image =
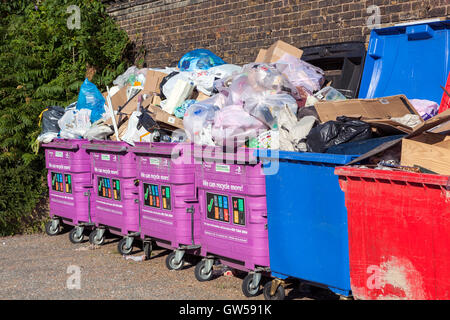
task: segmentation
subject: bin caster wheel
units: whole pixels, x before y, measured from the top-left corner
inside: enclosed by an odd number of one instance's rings
[[[196,279],[200,282],[203,282],[211,280],[213,275],[213,271],[211,267],[211,269],[208,273],[204,270],[206,269],[205,262],[206,264],[205,260],[201,260],[196,266],[194,271]]]
[[[242,285],[242,291],[245,296],[248,297],[248,298],[257,296],[259,291],[259,283],[256,285],[253,284],[253,274],[248,274],[244,279]]]
[[[279,285],[274,295],[272,297],[271,292],[272,282],[270,281],[265,284],[263,292],[264,292],[264,296],[265,300],[284,300],[285,296],[285,290],[283,286],[281,285]]]
[[[128,247],[126,245],[127,239],[125,238],[123,238],[119,241],[118,246],[118,252],[122,255],[129,255],[132,251],[133,247],[132,246]]]
[[[179,270],[183,267],[184,263],[184,259],[180,259],[182,260],[177,264],[175,262],[175,252],[173,251],[167,256],[166,261],[166,267],[170,270]]]
[[[82,242],[84,238],[84,235],[82,234],[79,236],[77,236],[77,230],[78,229],[74,228],[70,231],[69,236],[69,240],[74,244],[78,244]]]
[[[143,250],[145,255],[145,259],[148,260],[151,258],[152,248],[152,244],[149,242],[144,242],[143,246]]]
[[[59,220],[55,229],[53,226],[52,221],[53,220],[49,221],[45,224],[45,230],[47,234],[47,235],[51,236],[55,236],[59,234],[61,231]]]
[[[105,238],[103,234],[101,238],[99,238],[97,237],[98,229],[95,229],[90,233],[89,238],[89,242],[94,245],[103,245],[105,240]]]

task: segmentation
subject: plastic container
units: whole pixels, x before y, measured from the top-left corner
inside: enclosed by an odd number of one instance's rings
[[[53,142],[41,145],[45,148],[46,167],[48,171],[47,178],[49,190],[49,205],[51,221],[46,226],[46,230],[49,235],[55,235],[59,233],[61,223],[72,226],[84,226],[89,225],[95,221],[95,215],[91,216],[90,205],[90,195],[92,190],[91,171],[89,156],[86,151],[81,147],[89,142],[86,140],[73,140],[55,139]]]
[[[338,177],[334,175],[334,168],[354,160],[358,156],[288,152],[284,151],[268,152],[264,156],[260,150],[259,155],[263,160],[266,182],[270,262],[270,268],[277,284],[270,295],[270,282],[264,291],[266,299],[279,299],[284,297],[284,289],[279,284],[290,278],[302,280],[311,284],[327,288],[340,295],[345,296],[351,295],[348,247],[347,214],[344,202],[344,194],[339,186]],[[278,167],[277,174],[270,174]]]
[[[195,157],[197,161],[195,173],[201,222],[200,231],[201,255],[206,258],[197,265],[195,272],[196,278],[200,281],[210,280],[212,276],[212,262],[217,261],[228,267],[246,272],[250,272],[244,280],[243,291],[247,297],[258,294],[261,277],[268,270],[269,260],[265,178],[262,170],[262,166],[253,155],[253,149],[239,148],[236,153],[224,153],[220,147],[204,147],[200,149],[196,145]]]
[[[449,201],[450,197],[450,180],[448,176],[344,167],[335,170],[339,176],[341,187],[345,191],[346,205],[348,209],[348,225],[349,229],[351,286],[354,297],[358,299],[374,300],[379,299],[428,299],[450,299],[450,227],[449,219],[450,213]]]
[[[450,69],[450,49],[448,42],[450,35],[450,21],[442,21],[438,22],[422,23],[413,25],[399,26],[373,30],[370,37],[369,45],[359,94],[359,98],[377,98],[403,94],[410,99],[416,99],[429,100],[438,103],[442,98],[442,91],[441,86],[445,85]]]
[[[366,53],[365,43],[361,42],[347,42],[345,43],[340,43],[316,46],[308,47],[303,48],[302,60],[310,63],[324,70],[326,81],[332,81],[331,86],[338,90],[349,99],[355,99],[358,95],[363,69]]]
[[[135,154],[129,151],[129,146],[126,142],[106,141],[94,141],[83,146],[88,152],[90,156],[93,178],[93,184],[94,190],[92,200],[92,210],[96,218],[95,222],[97,229],[92,232],[90,237],[91,243],[100,244],[104,243],[104,230],[107,229],[112,233],[121,236],[129,237],[126,246],[124,241],[119,243],[119,252],[124,254],[131,253],[132,238],[139,236],[139,218],[138,189],[136,163],[136,158]]]
[[[184,265],[184,253],[195,253],[198,248],[199,226],[198,210],[191,213],[186,211],[189,207],[185,201],[193,200],[196,194],[195,189],[195,173],[193,153],[193,145],[186,143],[136,143],[136,147],[130,149],[137,157],[137,174],[140,181],[139,191],[141,224],[141,239],[150,245],[153,241],[159,246],[167,249],[178,250],[178,255],[175,259],[176,252],[167,257],[166,264],[169,269],[180,269]],[[151,246],[150,251],[146,251],[147,256],[150,257]]]

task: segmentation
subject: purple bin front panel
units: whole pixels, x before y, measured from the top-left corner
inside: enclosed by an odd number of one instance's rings
[[[86,140],[75,140],[55,139],[54,141],[42,145],[45,149],[46,168],[48,169],[47,179],[49,190],[49,200],[50,218],[60,217],[67,225],[77,225],[83,222],[89,222],[89,198],[84,193],[92,190],[92,179],[89,155],[81,146],[90,143]],[[91,221],[95,220],[92,214]]]
[[[90,156],[93,175],[93,184],[92,211],[96,218],[96,227],[105,226],[109,228],[110,232],[120,235],[125,235],[131,232],[139,232],[139,207],[135,200],[138,199],[138,186],[135,185],[136,175],[136,158],[134,154],[128,150],[128,143],[111,141],[95,141],[83,147],[89,152]]]
[[[195,198],[195,168],[193,156],[193,145],[185,143],[136,143],[136,147],[131,149],[137,156],[138,175],[140,182],[139,190],[140,196],[141,226],[141,238],[149,237],[155,239],[159,246],[171,249],[175,249],[182,245],[189,245],[198,243],[198,238],[200,233],[198,211],[194,218],[194,230],[192,230],[192,215],[186,211],[187,207],[186,200],[191,200]]]
[[[262,170],[262,165],[252,157],[253,150],[241,148],[234,154],[224,154],[216,147],[213,152],[206,152],[201,156],[202,162],[196,165],[196,184],[198,188],[198,195],[201,217],[201,256],[210,254],[220,257],[223,263],[232,267],[246,271],[254,270],[256,266],[269,267],[269,261],[265,177]],[[241,160],[243,155],[248,163],[236,162],[237,158]]]

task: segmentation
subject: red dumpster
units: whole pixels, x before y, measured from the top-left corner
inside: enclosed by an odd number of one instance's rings
[[[340,185],[345,194],[348,217],[351,289],[355,298],[368,300],[385,299],[441,300],[450,298],[450,180],[448,176],[344,167],[337,167],[335,172],[339,177]]]
[[[445,111],[450,108],[450,96],[448,95],[450,92],[450,72],[449,74],[446,86],[444,92],[440,107],[439,112],[440,113],[444,112]]]

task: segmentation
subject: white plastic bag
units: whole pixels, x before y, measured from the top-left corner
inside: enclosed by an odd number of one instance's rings
[[[58,124],[61,129],[60,136],[66,139],[81,139],[90,128],[91,124],[90,120],[91,110],[86,109],[77,110],[71,109],[66,111],[66,112],[62,118],[58,120]]]
[[[90,141],[95,140],[106,140],[108,136],[109,136],[114,133],[110,126],[106,125],[103,121],[104,120],[99,120],[93,124],[89,130],[87,130],[83,137],[88,140]]]

